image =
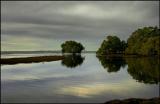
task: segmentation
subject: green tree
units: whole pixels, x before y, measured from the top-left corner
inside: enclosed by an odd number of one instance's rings
[[[100,47],[97,52],[97,54],[101,54],[99,55],[104,54],[109,54],[116,53],[120,53],[125,50],[126,45],[125,41],[121,41],[117,36],[107,36],[107,37],[102,43]]]
[[[129,38],[127,42],[127,47],[125,51],[126,54],[131,54],[146,55],[160,55],[160,29],[159,29],[156,27],[144,27],[144,28],[136,30],[136,31],[132,33],[132,34]]]
[[[84,50],[84,48],[82,44],[74,41],[67,41],[61,45],[62,51],[62,53],[81,53],[82,50]]]
[[[127,48],[127,44],[123,39],[121,42],[120,50],[121,52],[125,52],[126,46]]]

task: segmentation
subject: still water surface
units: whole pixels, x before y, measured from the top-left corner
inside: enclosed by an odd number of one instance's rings
[[[29,103],[34,102],[51,103],[49,102],[56,103],[72,103],[70,102],[77,103],[103,103],[107,101],[115,99],[138,98],[150,98],[159,96],[159,61],[155,58],[129,58],[125,59],[117,58],[98,57],[94,54],[83,54],[80,56],[67,56],[62,60],[58,61],[35,63],[24,64],[6,65],[1,65],[1,102],[9,103],[16,102],[14,103],[23,102],[27,102]],[[18,57],[18,53],[16,56]]]

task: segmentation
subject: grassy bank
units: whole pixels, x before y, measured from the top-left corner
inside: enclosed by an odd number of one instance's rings
[[[25,63],[34,63],[43,62],[56,61],[61,60],[65,57],[63,56],[38,56],[36,57],[30,57],[16,58],[2,58],[1,61],[2,66],[4,64],[11,65],[9,64],[13,65],[11,64]]]

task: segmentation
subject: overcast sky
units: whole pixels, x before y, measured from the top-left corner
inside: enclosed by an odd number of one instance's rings
[[[79,1],[47,1],[2,1],[1,4],[1,47],[2,51],[7,51],[42,50],[59,50],[61,49],[60,45],[67,40],[75,40],[82,43],[85,47],[86,50],[97,50],[100,46],[101,43],[107,35],[116,35],[121,39],[126,40],[130,36],[132,32],[139,28],[146,26],[159,26],[159,5],[158,1],[122,1],[118,2],[118,1],[112,2],[114,1],[83,1],[85,2]]]

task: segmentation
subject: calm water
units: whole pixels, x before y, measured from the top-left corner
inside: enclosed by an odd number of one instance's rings
[[[1,102],[17,102],[15,103],[22,102],[40,102],[45,103],[43,102],[61,103],[65,102],[84,103],[88,102],[89,103],[102,103],[111,100],[115,99],[136,98],[150,98],[159,96],[159,68],[160,66],[158,60],[155,58],[141,58],[113,59],[105,57],[98,57],[94,54],[83,54],[80,56],[66,56],[64,60],[48,62],[34,63],[25,64],[7,65],[1,65]],[[11,55],[8,57],[17,57],[21,56],[17,54],[15,55]]]

